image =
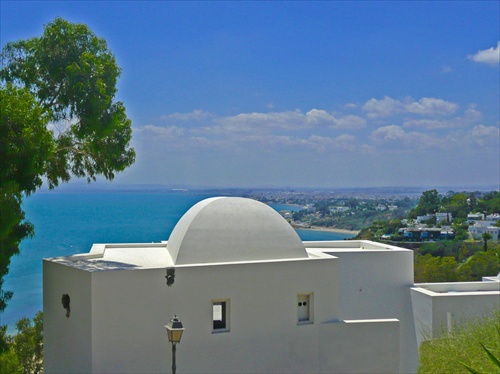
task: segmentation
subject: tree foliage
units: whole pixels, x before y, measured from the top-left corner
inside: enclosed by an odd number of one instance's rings
[[[46,179],[50,189],[56,187],[59,183],[69,181],[71,177],[86,177],[89,182],[95,180],[100,175],[109,180],[134,162],[136,153],[130,146],[132,130],[123,103],[115,101],[116,83],[121,71],[105,40],[96,36],[86,25],[70,23],[58,17],[45,26],[43,36],[7,43],[1,51],[0,90],[1,107],[0,118],[0,312],[4,309],[13,293],[2,290],[3,278],[7,273],[11,257],[19,252],[19,245],[22,240],[34,234],[34,228],[25,218],[21,205],[23,197],[36,191]]]
[[[496,276],[500,271],[500,245],[496,244],[485,252],[479,248],[469,247],[464,243],[459,247],[451,247],[447,250],[443,252],[443,247],[437,243],[433,243],[425,246],[425,250],[420,249],[416,250],[416,254],[414,262],[414,278],[416,283],[439,282],[472,281],[481,281],[483,276]],[[460,262],[456,262],[458,257]]]
[[[480,281],[483,276],[496,276],[500,271],[500,261],[499,256],[500,252],[497,245],[496,250],[489,250],[486,252],[481,251],[470,257],[463,263],[459,265],[456,271],[459,281]]]
[[[410,218],[415,218],[419,216],[436,213],[439,209],[441,204],[441,201],[437,189],[425,191],[422,194],[420,199],[417,205],[410,213]]]
[[[32,320],[28,318],[23,318],[16,322],[17,334],[13,336],[6,337],[6,326],[2,327],[1,331],[5,344],[3,348],[0,352],[0,367],[2,373],[43,373],[43,316],[42,312],[38,312]]]
[[[486,212],[490,214],[491,214],[495,213],[500,214],[500,191],[495,191],[485,195],[477,204],[477,211],[482,212]]]
[[[414,266],[415,278],[415,283],[428,282],[445,282],[456,281],[457,277],[455,271],[457,263],[454,257],[447,256],[445,257],[435,257],[430,254],[426,254],[425,256],[420,255],[415,258]]]
[[[97,175],[102,175],[108,179],[113,179],[115,172],[123,170],[134,162],[135,153],[129,146],[131,135],[131,122],[126,116],[125,109],[122,103],[114,101],[117,80],[121,71],[116,62],[104,39],[96,37],[86,25],[76,24],[58,18],[46,25],[42,36],[6,44],[1,55],[5,65],[0,72],[1,81],[13,84],[29,91],[36,100],[42,112],[53,124],[51,147],[50,152],[38,156],[43,165],[42,172],[51,187],[57,186],[60,181],[67,182],[72,175],[95,180]],[[38,173],[34,178],[36,188],[41,184]]]
[[[485,252],[488,250],[488,240],[492,239],[493,238],[491,234],[487,232],[486,232],[481,235],[483,239],[484,245],[483,243],[483,248]]]
[[[444,212],[451,213],[454,219],[459,218],[466,219],[467,215],[471,210],[474,205],[473,198],[469,198],[466,193],[458,193],[448,197],[443,198],[441,202],[442,206],[441,211]]]

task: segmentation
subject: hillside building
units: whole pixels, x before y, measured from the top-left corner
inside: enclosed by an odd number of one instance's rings
[[[181,218],[167,241],[159,243],[125,244],[94,244],[89,253],[43,260],[45,371],[53,373],[89,372],[152,373],[169,372],[171,363],[170,346],[164,326],[174,315],[178,315],[186,329],[177,351],[177,369],[179,373],[232,372],[326,373],[391,372],[415,373],[418,363],[418,344],[422,340],[420,328],[437,325],[445,312],[456,316],[464,309],[470,314],[486,313],[499,308],[498,301],[500,294],[498,279],[488,280],[486,289],[475,292],[483,303],[475,303],[472,311],[467,309],[471,299],[464,293],[440,308],[437,315],[426,298],[429,292],[440,293],[430,285],[413,285],[413,251],[368,241],[331,241],[303,242],[283,217],[266,205],[253,200],[240,198],[212,198],[197,203]]]

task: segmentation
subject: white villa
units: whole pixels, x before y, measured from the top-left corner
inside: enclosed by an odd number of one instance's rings
[[[475,221],[473,225],[470,225],[468,230],[473,239],[478,240],[482,240],[482,236],[484,233],[488,233],[492,236],[492,240],[498,241],[500,237],[500,227],[495,226],[493,225],[497,222],[493,220],[479,220]]]
[[[43,260],[45,372],[54,373],[161,373],[169,372],[172,364],[171,348],[164,326],[176,314],[186,328],[177,352],[177,371],[191,373],[257,372],[302,373],[308,372],[341,373],[415,372],[418,365],[418,347],[426,333],[435,333],[443,326],[450,328],[463,317],[483,315],[500,308],[500,283],[497,276],[481,282],[414,285],[413,277],[413,251],[368,241],[335,241],[303,242],[283,217],[268,206],[254,200],[233,197],[207,199],[193,206],[179,221],[167,242],[134,244],[94,244],[89,253]]]

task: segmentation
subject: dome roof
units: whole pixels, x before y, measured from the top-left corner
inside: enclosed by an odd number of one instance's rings
[[[172,232],[168,241],[167,248],[175,264],[187,264],[244,261],[257,261],[275,259],[304,258],[308,257],[305,247],[295,231],[280,214],[270,207],[255,200],[235,197],[218,197],[204,200],[193,206],[179,221]]]

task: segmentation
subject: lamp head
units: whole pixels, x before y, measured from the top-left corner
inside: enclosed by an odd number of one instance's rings
[[[179,318],[175,315],[169,322],[165,327],[167,331],[167,335],[170,342],[174,344],[179,343],[181,339],[183,331],[185,330],[183,327],[182,323]]]

